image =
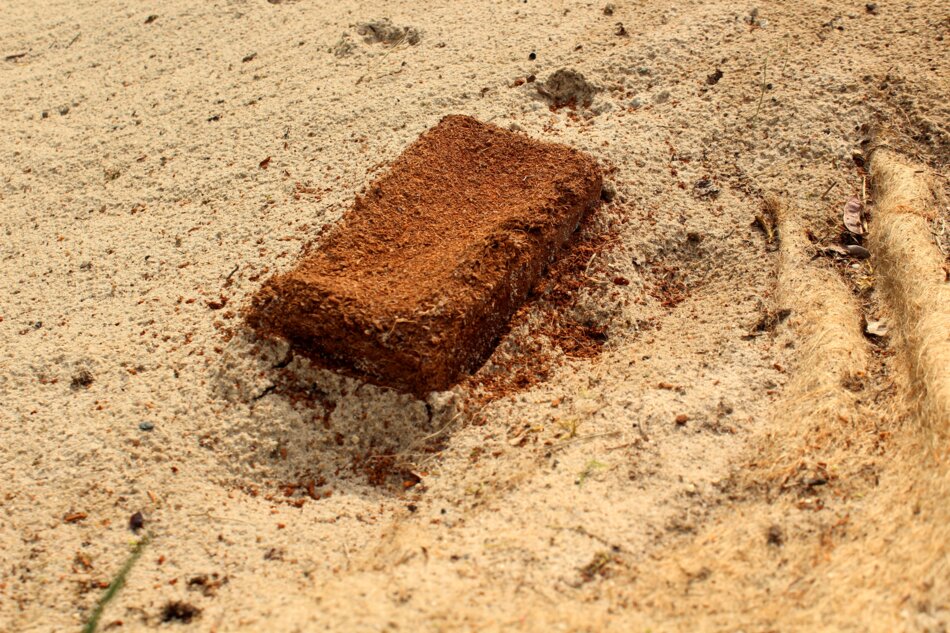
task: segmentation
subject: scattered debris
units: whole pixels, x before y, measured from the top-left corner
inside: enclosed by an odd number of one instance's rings
[[[70,384],[71,389],[76,390],[83,388],[88,388],[94,381],[94,377],[90,371],[85,368],[81,368],[72,378]]]
[[[544,97],[551,102],[552,107],[557,108],[576,105],[589,106],[598,90],[594,85],[588,82],[582,74],[572,69],[563,68],[556,71],[544,82],[540,82],[536,84],[538,92]]]
[[[278,561],[283,560],[284,553],[283,549],[279,548],[270,548],[264,555],[264,560],[274,560]]]
[[[827,256],[835,256],[835,255],[844,257],[848,256],[848,252],[846,248],[840,245],[836,244],[830,244],[821,247],[820,254]]]
[[[343,33],[341,37],[329,50],[336,58],[343,58],[352,55],[356,47],[356,45],[347,33]]]
[[[757,7],[753,7],[750,11],[749,15],[746,16],[742,19],[753,28],[765,28],[767,25],[767,21],[759,18],[759,10]]]
[[[421,36],[418,30],[412,27],[399,27],[395,25],[387,18],[370,22],[357,24],[357,33],[363,37],[365,43],[382,43],[388,46],[394,46],[405,40],[409,45],[416,45],[420,40]]]
[[[776,230],[776,219],[772,210],[768,208],[764,208],[761,212],[755,215],[752,225],[760,229],[765,235],[768,244],[773,244],[777,235]]]
[[[883,320],[875,320],[873,321],[866,321],[864,330],[866,335],[875,338],[881,338],[887,336],[888,332],[888,328],[886,324]]]
[[[615,555],[608,551],[602,551],[595,554],[591,561],[579,570],[581,578],[582,584],[589,582],[599,577],[604,578],[609,577],[610,567],[611,563],[617,562]]]
[[[221,295],[218,300],[212,300],[205,303],[211,310],[218,310],[224,308],[228,303],[228,297]]]
[[[190,578],[187,582],[187,589],[190,591],[200,591],[206,597],[213,597],[217,594],[217,590],[223,585],[228,583],[228,577],[222,577],[216,572],[209,575],[203,574]]]
[[[851,257],[858,259],[866,259],[870,257],[870,251],[864,247],[859,245],[848,245],[844,247],[847,254]]]
[[[129,521],[129,529],[134,532],[137,532],[144,527],[144,518],[143,514],[139,511],[131,515]]]
[[[661,306],[668,308],[674,308],[687,298],[689,290],[683,278],[683,274],[680,269],[656,263],[651,270],[655,277],[655,281],[650,291],[651,296],[660,301]]]
[[[706,198],[717,199],[720,193],[720,188],[715,185],[709,177],[703,177],[695,183],[693,190],[695,196],[699,198]]]
[[[785,321],[791,313],[791,309],[780,309],[776,311],[767,310],[762,316],[752,327],[749,334],[742,336],[743,340],[749,340],[764,332],[773,332],[777,325]]]
[[[575,481],[575,484],[582,487],[586,480],[590,478],[596,470],[602,469],[606,467],[606,465],[596,460],[592,459],[585,466]]]
[[[843,210],[843,222],[848,231],[856,235],[864,235],[866,231],[863,214],[864,209],[860,200],[855,197],[851,197],[846,203]]]
[[[768,529],[766,537],[768,545],[779,547],[784,544],[784,535],[781,527],[776,524],[772,524]]]
[[[181,601],[173,601],[166,603],[162,610],[161,619],[162,622],[180,621],[178,622],[188,623],[200,615],[201,609],[189,603]]]

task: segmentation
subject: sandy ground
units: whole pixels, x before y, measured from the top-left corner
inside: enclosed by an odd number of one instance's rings
[[[919,158],[943,177],[950,152],[949,7],[941,1],[759,3],[618,0],[609,16],[602,2],[352,2],[237,0],[170,2],[4,2],[0,16],[0,630],[78,631],[139,538],[150,537],[124,588],[103,613],[100,629],[265,630],[945,630],[949,625],[946,543],[921,538],[906,550],[865,547],[883,527],[909,523],[930,535],[927,499],[900,474],[917,458],[898,349],[886,341],[869,346],[872,361],[858,388],[862,421],[849,427],[855,449],[841,465],[818,461],[798,491],[748,483],[776,443],[804,440],[814,429],[797,427],[785,390],[801,367],[797,329],[776,317],[780,254],[754,222],[767,192],[789,201],[817,241],[837,238],[844,201],[867,190],[855,160],[864,125],[880,117],[905,129]],[[268,274],[289,268],[301,246],[338,218],[357,192],[424,129],[456,112],[589,151],[606,166],[616,194],[584,231],[611,233],[583,270],[567,320],[607,333],[599,355],[579,360],[537,337],[545,299],[534,300],[477,380],[423,402],[314,369],[278,344],[258,341],[241,326],[240,308]],[[575,68],[599,89],[589,108],[551,110],[536,86],[559,68]],[[869,321],[881,316],[870,264],[821,258],[814,264],[845,284]],[[539,344],[553,361],[549,375],[518,390],[485,388],[512,364],[530,369]],[[365,42],[357,24],[383,18],[418,31],[416,44]],[[729,526],[751,526],[727,555],[697,554]],[[734,555],[754,566],[729,575],[714,564]],[[862,577],[835,573],[855,561],[868,563]],[[128,529],[135,512],[143,513],[144,529]],[[881,507],[907,518],[874,519]]]

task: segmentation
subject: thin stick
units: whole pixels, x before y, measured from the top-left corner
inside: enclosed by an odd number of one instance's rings
[[[552,452],[560,450],[577,443],[603,437],[613,437],[621,434],[621,431],[607,431],[609,432],[596,433],[577,437],[558,444],[551,447]]]
[[[146,534],[135,546],[128,558],[108,587],[94,609],[82,630],[82,633],[95,633],[100,619],[105,607],[117,594],[124,584],[127,576],[134,565],[143,552],[151,537]]]
[[[823,193],[821,196],[821,199],[825,199],[825,198],[830,191],[837,185],[837,181],[833,181],[827,188]]]

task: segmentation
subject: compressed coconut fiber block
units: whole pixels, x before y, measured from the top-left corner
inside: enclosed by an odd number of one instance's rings
[[[448,116],[409,146],[327,234],[317,244],[308,248],[293,268],[268,280],[254,297],[247,312],[248,321],[262,336],[286,338],[296,350],[319,364],[381,385],[423,396],[431,391],[447,389],[483,364],[540,275],[577,226],[584,213],[598,202],[602,181],[600,170],[592,157],[562,145],[546,143],[463,116]]]

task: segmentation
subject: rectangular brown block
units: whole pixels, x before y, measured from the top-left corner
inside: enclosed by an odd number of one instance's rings
[[[247,313],[248,322],[263,336],[281,336],[317,363],[379,384],[420,395],[448,388],[483,363],[544,268],[575,229],[583,214],[598,201],[602,183],[600,171],[593,158],[565,146],[544,143],[462,116],[448,116],[410,145],[355,203],[339,224],[289,272],[271,278],[255,296]]]

